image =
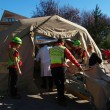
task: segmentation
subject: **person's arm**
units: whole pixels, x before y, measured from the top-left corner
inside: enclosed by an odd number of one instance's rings
[[[19,54],[17,51],[14,51],[14,55],[13,53],[15,65],[17,68],[18,73],[21,75],[22,74],[19,63],[17,59],[19,58],[16,58],[20,55]]]
[[[19,74],[21,75],[22,73],[20,68],[19,63],[17,60],[17,57],[14,57],[15,64],[17,68]]]
[[[75,58],[67,48],[66,47],[65,52],[66,58],[68,59],[80,69],[78,70],[83,70],[81,66]]]
[[[83,54],[84,62],[85,66],[87,63],[87,54],[85,50],[84,50]]]

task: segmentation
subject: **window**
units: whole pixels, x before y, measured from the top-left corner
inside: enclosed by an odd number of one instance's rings
[[[13,22],[17,20],[14,18],[5,18],[5,21],[8,22]]]

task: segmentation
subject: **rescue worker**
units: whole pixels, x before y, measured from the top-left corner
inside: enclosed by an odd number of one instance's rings
[[[17,87],[18,74],[17,74],[18,72],[21,76],[22,74],[20,67],[22,64],[22,63],[19,53],[17,49],[20,48],[21,44],[22,46],[22,40],[18,37],[14,37],[10,43],[9,46],[8,54],[9,54],[8,64],[9,74],[9,84],[10,94],[12,98],[20,98],[17,92],[17,88],[16,85]]]
[[[65,72],[67,65],[65,63],[65,58],[69,59],[70,61],[76,65],[79,69],[80,70],[82,70],[82,67],[81,66],[74,57],[71,53],[64,45],[63,39],[59,38],[54,47],[50,48],[50,52],[51,68],[51,72],[57,89],[58,101],[58,102],[60,105],[64,105],[66,104],[65,99],[64,91],[65,85],[64,87],[65,76]]]
[[[73,40],[73,45],[74,49],[72,50],[73,52],[73,54],[80,64],[82,64],[86,65],[87,63],[87,55],[85,49],[84,50],[81,46],[81,44],[80,40],[75,40],[74,42]]]

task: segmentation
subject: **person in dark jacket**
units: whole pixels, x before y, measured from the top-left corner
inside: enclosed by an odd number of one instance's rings
[[[110,110],[110,76],[109,76],[106,74],[105,73],[102,69],[103,68],[99,66],[101,66],[100,64],[102,63],[102,59],[96,54],[98,53],[95,53],[92,45],[90,43],[87,47],[87,51],[88,51],[90,55],[89,60],[89,70],[88,68],[89,73],[88,71],[89,78],[92,78],[92,80],[88,80],[88,91],[90,92],[94,99],[94,103],[96,107],[97,110]],[[93,91],[94,88],[95,90],[98,95],[94,94],[96,93],[91,91]],[[91,75],[91,74],[90,70],[91,72],[93,69],[93,75]],[[90,84],[94,84],[93,86]],[[97,104],[101,103],[100,104],[100,105]],[[97,100],[100,99],[102,100]],[[100,96],[101,94],[101,98]]]
[[[95,53],[93,47],[90,43],[87,47],[87,51],[88,51],[90,55],[89,60],[89,66],[94,66],[96,64],[101,64],[102,63],[102,59],[98,56],[96,52]]]

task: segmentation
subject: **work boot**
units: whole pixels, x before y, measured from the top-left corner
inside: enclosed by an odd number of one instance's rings
[[[10,97],[13,99],[21,99],[21,96],[17,94],[18,95],[14,95]]]
[[[107,103],[106,103],[109,110],[110,110],[110,97],[107,101]]]
[[[67,102],[66,99],[58,99],[58,103],[61,107],[62,106],[66,107],[67,106]]]
[[[53,92],[53,89],[49,88],[51,89],[48,89],[48,92]]]

